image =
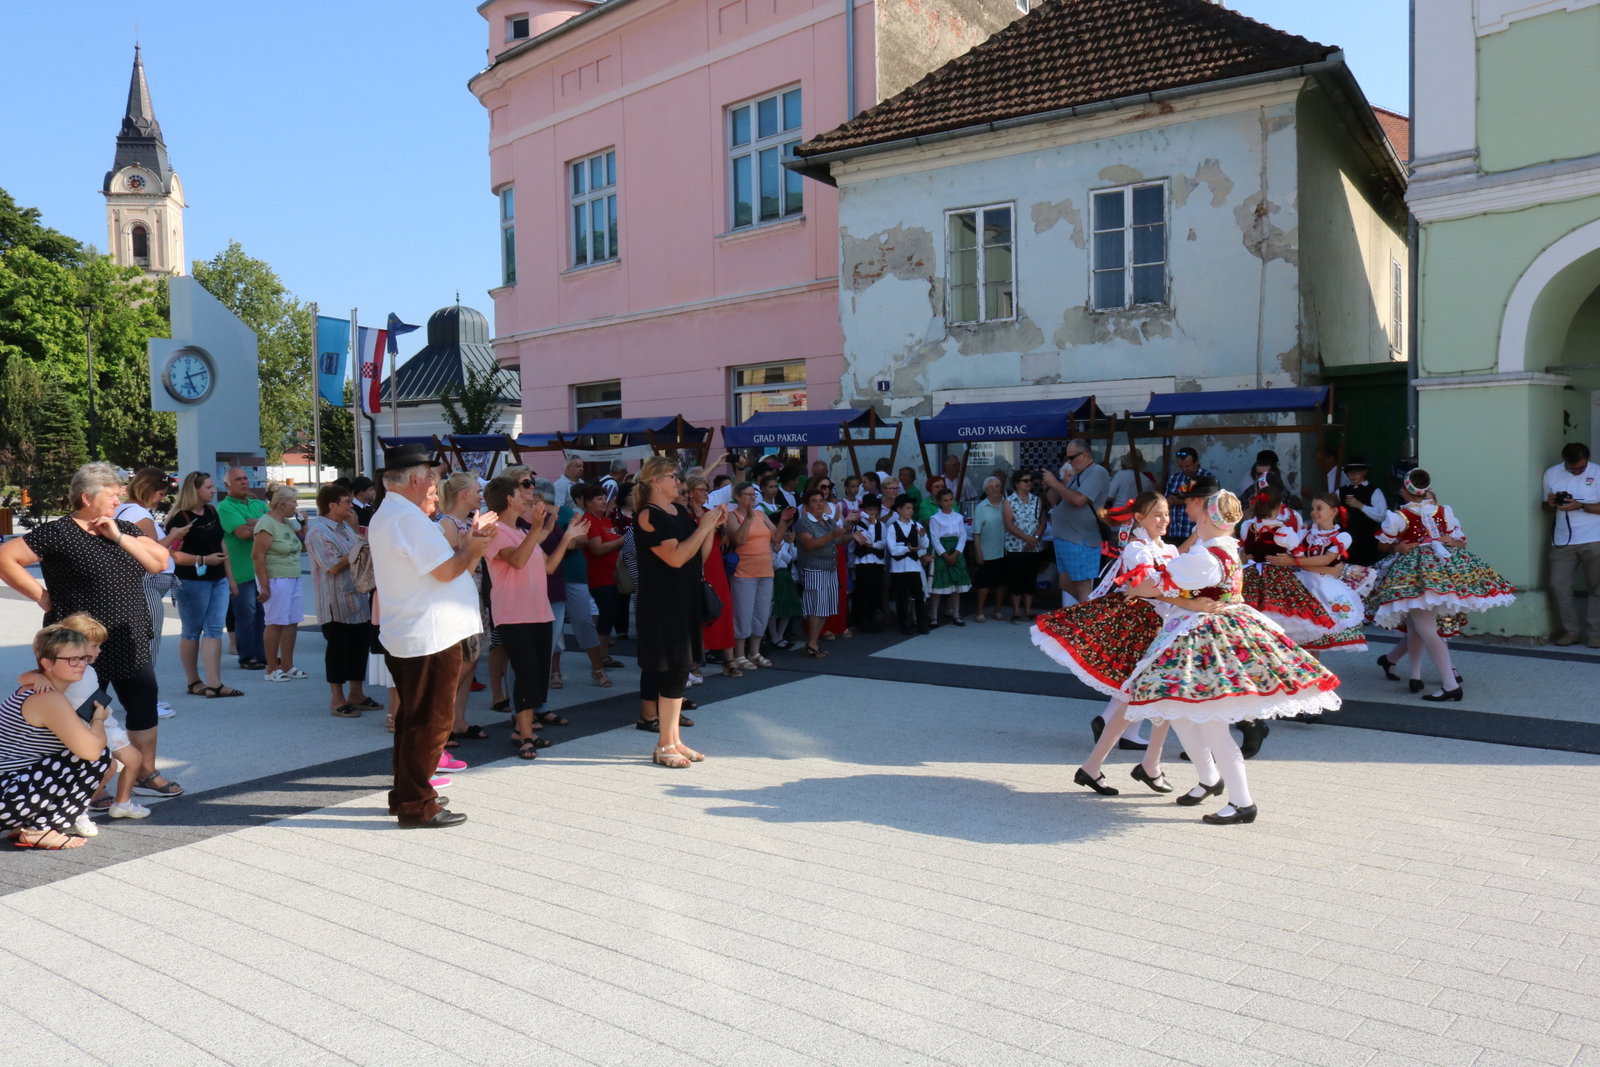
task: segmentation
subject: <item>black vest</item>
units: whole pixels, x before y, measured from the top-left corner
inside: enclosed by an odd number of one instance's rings
[[[1348,555],[1349,562],[1367,566],[1377,563],[1383,556],[1376,538],[1381,526],[1358,509],[1347,509],[1345,527],[1352,540]],[[1365,506],[1370,505],[1376,488],[1370,481],[1359,486],[1341,485],[1334,493],[1343,507],[1344,497],[1351,494]]]

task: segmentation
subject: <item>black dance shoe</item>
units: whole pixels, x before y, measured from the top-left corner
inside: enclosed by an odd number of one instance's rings
[[[1175,798],[1175,803],[1180,806],[1196,806],[1209,797],[1222,795],[1225,787],[1221,779],[1213,785],[1207,786],[1203,784],[1197,786],[1205,791],[1199,796],[1186,793]]]
[[[1119,750],[1145,751],[1148,747],[1147,743],[1133,741],[1123,737],[1118,740],[1117,746]]]
[[[1258,813],[1258,806],[1253,804],[1245,807],[1235,808],[1233,814],[1224,816],[1216,813],[1209,813],[1202,816],[1202,822],[1214,825],[1230,825],[1242,823],[1254,823]]]
[[[1380,668],[1384,673],[1387,680],[1394,681],[1400,681],[1399,677],[1393,672],[1394,663],[1387,659],[1385,655],[1380,655],[1376,661]]]
[[[1112,796],[1119,795],[1119,790],[1114,787],[1104,784],[1104,773],[1095,778],[1091,778],[1081,766],[1076,772],[1074,778],[1074,783],[1090,788],[1097,793],[1104,796]]]
[[[1146,772],[1141,764],[1135,764],[1130,773],[1130,777],[1145,784],[1152,790],[1158,793],[1165,794],[1173,792],[1173,788],[1166,780],[1163,773],[1152,777]]]
[[[1097,715],[1092,719],[1090,724],[1094,742],[1098,744],[1100,738],[1105,726],[1105,719],[1101,716]]]
[[[1412,693],[1419,693],[1424,687],[1424,683],[1419,679],[1408,679],[1408,689]]]
[[[1422,695],[1422,700],[1432,702],[1458,702],[1462,700],[1465,688],[1459,685],[1453,690],[1441,690],[1435,693]]]

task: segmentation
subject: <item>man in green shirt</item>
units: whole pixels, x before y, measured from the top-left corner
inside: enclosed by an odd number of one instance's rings
[[[263,611],[257,600],[257,585],[252,556],[256,520],[267,513],[265,502],[250,495],[250,480],[247,471],[233,467],[227,473],[225,481],[227,493],[216,505],[225,533],[224,541],[230,564],[236,641],[240,668],[253,670],[265,669],[265,659]]]

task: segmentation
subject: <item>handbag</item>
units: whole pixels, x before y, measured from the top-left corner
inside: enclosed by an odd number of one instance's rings
[[[723,603],[716,591],[707,580],[702,577],[700,584],[701,588],[702,612],[702,624],[714,622],[720,618],[723,610]]]

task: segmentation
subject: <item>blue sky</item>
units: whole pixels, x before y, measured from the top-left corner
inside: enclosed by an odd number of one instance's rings
[[[40,208],[48,225],[102,248],[106,241],[101,181],[110,165],[126,96],[137,24],[156,113],[187,194],[186,241],[189,259],[208,259],[233,240],[274,267],[292,293],[340,317],[356,306],[364,323],[380,323],[391,310],[415,324],[456,298],[493,316],[486,292],[499,279],[495,201],[488,188],[487,117],[465,84],[485,63],[486,24],[467,0],[290,0],[268,5],[173,0],[70,4],[18,0],[2,16],[8,52],[0,68],[0,184],[22,204]],[[1336,5],[1303,0],[1229,0],[1243,14],[1326,44],[1340,46],[1373,104],[1408,111],[1408,5],[1402,0],[1348,0]],[[401,342],[404,355],[426,343],[420,331]]]

